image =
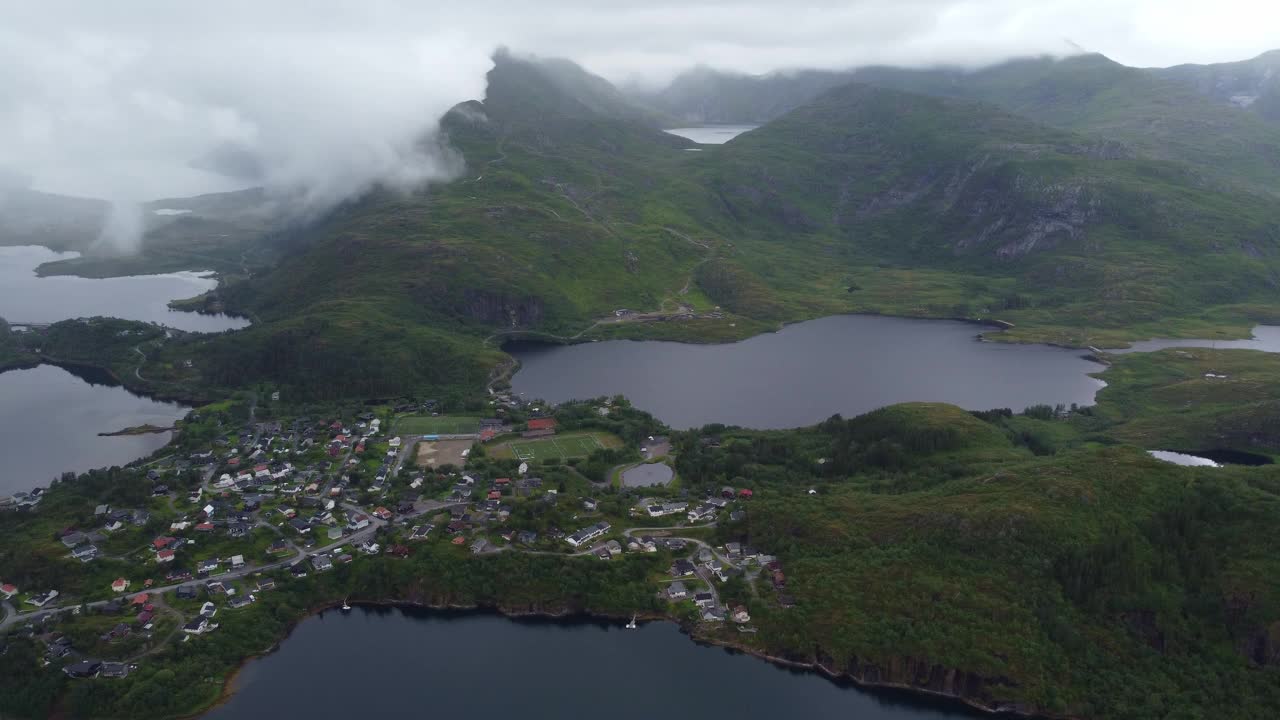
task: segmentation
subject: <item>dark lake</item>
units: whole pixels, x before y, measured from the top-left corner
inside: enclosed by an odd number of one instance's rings
[[[270,717],[325,719],[431,717],[489,720],[608,717],[613,720],[641,720],[699,718],[832,718],[866,720],[931,720],[977,716],[967,711],[922,700],[844,688],[818,675],[782,669],[755,658],[694,644],[671,623],[646,624],[635,630],[584,622],[520,622],[489,615],[356,608],[347,615],[332,611],[304,620],[277,652],[247,665],[235,682],[236,692],[228,702],[204,716],[209,720],[253,720]]]
[[[981,342],[975,338],[983,328],[963,322],[866,316],[834,316],[784,327],[781,331],[730,344],[698,345],[651,341],[612,341],[565,346],[523,344],[507,348],[522,364],[512,381],[515,392],[553,402],[621,394],[675,428],[697,427],[712,422],[759,428],[781,428],[811,425],[836,413],[852,416],[895,403],[911,401],[947,402],[972,410],[1006,407],[1018,410],[1039,403],[1091,404],[1102,382],[1087,375],[1104,369],[1100,364],[1084,359],[1082,351],[1045,346]]]
[[[4,469],[0,473],[0,497],[47,484],[65,471],[81,472],[94,468],[125,464],[156,451],[168,441],[169,433],[130,436],[100,437],[96,434],[144,424],[169,426],[188,410],[179,404],[158,402],[134,395],[119,386],[92,383],[62,368],[44,365],[34,368],[0,373],[0,457],[4,457]]]
[[[59,253],[40,246],[0,247],[0,316],[12,322],[48,323],[78,317],[105,316],[159,323],[174,328],[196,332],[216,332],[248,326],[248,320],[224,315],[205,315],[168,309],[167,303],[172,300],[189,298],[211,290],[217,285],[214,279],[195,272],[185,272],[100,279],[65,276],[38,277],[35,270],[42,263],[75,257],[76,253]]]

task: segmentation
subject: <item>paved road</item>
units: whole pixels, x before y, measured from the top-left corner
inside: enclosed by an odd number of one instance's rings
[[[247,565],[243,568],[212,576],[204,580],[192,580],[164,586],[154,587],[143,592],[151,594],[161,594],[171,592],[182,586],[199,586],[210,580],[224,581],[241,579],[255,574],[283,568],[306,559],[308,555],[320,554],[349,543],[357,544],[368,538],[385,523],[378,521],[366,528],[325,546],[308,550],[299,549],[295,555],[286,559],[262,565]],[[6,614],[4,620],[0,622],[0,633],[19,622],[36,620],[46,615],[69,611],[80,604],[40,609],[23,613],[15,612],[10,604],[4,603]],[[105,606],[110,600],[103,600],[85,604],[92,608]],[[139,593],[133,593],[124,597],[131,597]]]

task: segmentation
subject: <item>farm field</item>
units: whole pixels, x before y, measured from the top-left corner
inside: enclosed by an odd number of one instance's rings
[[[538,462],[550,459],[565,459],[588,456],[597,449],[621,447],[622,443],[618,437],[606,432],[579,432],[534,439],[522,439],[518,438],[497,441],[485,447],[493,458],[511,458],[529,462]]]
[[[478,432],[480,418],[469,416],[439,416],[409,415],[396,419],[393,425],[394,433],[402,435],[466,434]]]

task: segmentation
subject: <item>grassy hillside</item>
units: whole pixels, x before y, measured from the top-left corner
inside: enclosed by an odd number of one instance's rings
[[[1176,449],[1227,448],[1273,455],[1280,453],[1280,385],[1275,381],[1280,375],[1280,357],[1257,351],[1221,351],[1204,348],[1189,348],[1121,356],[1105,376],[1111,384],[1099,394],[1098,414],[1118,426],[1108,431],[1112,436],[1150,449]]]
[[[721,525],[718,540],[740,541],[776,552],[796,607],[784,609],[773,591],[725,586],[724,594],[740,593],[765,632],[748,641],[771,655],[812,663],[871,682],[897,683],[958,695],[991,707],[1091,718],[1262,717],[1280,698],[1280,592],[1277,535],[1269,530],[1280,518],[1280,472],[1274,467],[1184,468],[1157,461],[1122,441],[1141,422],[1167,417],[1166,401],[1182,394],[1183,357],[1125,357],[1103,376],[1112,386],[1097,410],[1054,419],[984,413],[985,421],[946,405],[899,405],[849,420],[834,418],[812,429],[777,432],[724,430],[714,445],[701,442],[706,430],[676,435],[679,477],[693,493],[727,484],[755,490],[744,523]],[[1247,372],[1261,354],[1225,350],[1214,365]],[[1217,438],[1174,419],[1185,441],[1205,448]],[[1220,420],[1237,414],[1228,402],[1196,411]],[[1061,438],[1059,447],[1026,442],[1032,432]]]
[[[1219,305],[1247,314],[1269,305],[1274,295],[1279,216],[1266,198],[1217,190],[1180,165],[1147,159],[1102,141],[1050,128],[985,104],[904,93],[855,84],[839,88],[706,156],[705,177],[744,232],[737,241],[742,264],[771,287],[787,291],[788,274],[809,261],[830,285],[846,285],[848,298],[861,309],[897,313],[998,317],[1020,325],[1011,337],[1047,339],[1078,345],[1115,342],[1117,329],[1133,329],[1198,315]]]
[[[1254,190],[1273,194],[1280,185],[1280,127],[1268,120],[1275,79],[1265,71],[1275,63],[1266,56],[1235,66],[1186,66],[1157,71],[1126,67],[1096,53],[1062,59],[1044,58],[1019,59],[977,70],[943,68],[918,70],[876,66],[843,72],[808,71],[753,77],[706,71],[689,72],[655,95],[637,98],[678,116],[713,118],[715,122],[766,122],[808,103],[835,86],[856,82],[915,93],[984,101],[1045,124],[1125,144],[1145,156],[1188,164],[1223,186],[1245,186]],[[1253,112],[1242,112],[1222,97],[1225,76],[1241,93],[1258,95]]]
[[[1203,65],[1188,64],[1148,71],[1157,76],[1185,84],[1220,103],[1258,115],[1271,123],[1280,123],[1280,50],[1272,50],[1249,60]]]
[[[1273,317],[1280,213],[1268,199],[1226,191],[1182,165],[1148,159],[1123,145],[1050,127],[988,105],[849,84],[723,146],[688,152],[690,142],[655,130],[653,117],[625,104],[604,82],[562,63],[534,63],[499,55],[483,102],[461,104],[444,119],[444,132],[467,163],[463,178],[419,194],[374,193],[274,246],[282,258],[274,268],[221,291],[227,308],[256,318],[253,330],[214,339],[199,361],[201,378],[218,383],[268,381],[291,386],[292,395],[387,394],[475,387],[502,359],[496,349],[505,336],[528,335],[562,341],[598,337],[665,337],[696,340],[738,338],[787,321],[841,312],[998,318],[1018,324],[1004,339],[1106,345],[1152,334],[1195,334],[1210,325],[1242,335],[1253,319]],[[612,311],[623,308],[681,321],[616,323]]]

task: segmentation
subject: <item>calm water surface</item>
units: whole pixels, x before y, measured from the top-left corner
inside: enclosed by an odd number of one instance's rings
[[[687,138],[699,144],[723,144],[741,134],[759,127],[758,125],[702,125],[698,126],[668,129],[665,132]]]
[[[665,485],[675,476],[672,468],[664,463],[658,462],[656,463],[643,463],[623,471],[621,477],[623,485],[629,487],[645,487]]]
[[[1250,349],[1268,352],[1280,352],[1280,326],[1270,326],[1261,325],[1254,327],[1251,339],[1235,340],[1193,339],[1174,339],[1160,338],[1132,343],[1130,348],[1119,350],[1107,350],[1111,353],[1122,354],[1137,352],[1150,352],[1168,348],[1194,347],[1224,349]]]
[[[168,301],[196,296],[215,288],[217,281],[200,273],[186,272],[101,279],[61,276],[39,277],[34,270],[42,263],[76,257],[76,253],[59,253],[40,246],[0,247],[0,316],[13,322],[48,323],[78,317],[105,316],[159,323],[174,328],[197,332],[216,332],[248,326],[248,320],[224,315],[209,315],[171,310],[167,306]]]
[[[59,367],[44,365],[34,368],[0,373],[0,456],[5,460],[0,475],[0,496],[48,485],[49,481],[67,471],[81,472],[94,468],[125,464],[156,451],[168,441],[169,433],[130,436],[100,437],[96,434],[146,424],[168,427],[188,410],[179,404],[159,402],[133,395],[121,387],[91,383]]]
[[[890,404],[912,401],[948,402],[972,410],[1007,407],[1017,410],[1039,403],[1090,404],[1104,383],[1087,375],[1104,368],[1083,358],[1081,351],[1038,345],[1019,345],[976,341],[980,327],[962,322],[865,316],[835,316],[788,326],[779,332],[725,345],[696,345],[667,342],[612,341],[568,346],[518,346],[510,348],[522,365],[512,381],[515,392],[553,402],[620,394],[675,428],[688,428],[716,422],[759,428],[784,428],[814,424],[836,413],[851,417]]]
[[[671,623],[646,624],[636,630],[586,623],[517,622],[496,616],[443,614],[359,608],[346,615],[333,611],[303,621],[278,652],[248,664],[236,681],[236,692],[226,704],[205,715],[208,720],[247,720],[274,717],[324,719],[428,717],[492,720],[606,717],[615,720],[834,718],[845,720],[935,720],[976,716],[964,710],[842,687],[816,675],[783,670],[757,659],[694,644]]]

